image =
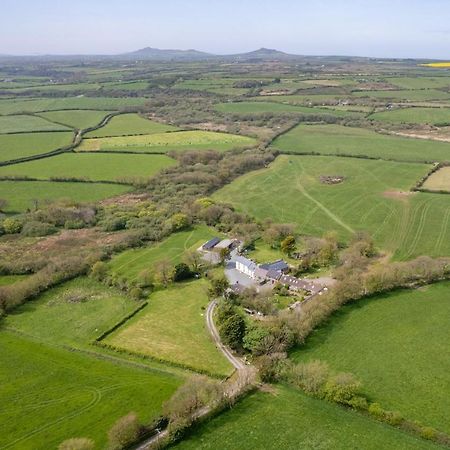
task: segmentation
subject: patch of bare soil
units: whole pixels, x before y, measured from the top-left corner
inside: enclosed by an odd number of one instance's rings
[[[407,201],[409,197],[415,194],[414,192],[406,191],[385,191],[384,193],[383,191],[383,196],[387,198],[391,198],[403,201]]]
[[[320,182],[323,184],[333,185],[342,183],[345,179],[345,177],[344,176],[336,175],[321,175],[319,178]]]
[[[450,142],[450,127],[443,127],[439,128],[435,127],[424,128],[416,129],[395,131],[390,133],[391,134],[403,137],[407,137],[419,139],[433,140],[437,141],[446,142]]]

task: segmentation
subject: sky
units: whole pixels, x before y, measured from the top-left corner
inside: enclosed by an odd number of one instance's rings
[[[306,55],[351,55],[358,56],[450,59],[450,0],[221,0],[0,0],[0,54],[32,55],[37,54],[118,54],[146,47],[187,49],[192,48],[218,54],[226,54],[250,51],[261,47],[274,48],[290,53]]]

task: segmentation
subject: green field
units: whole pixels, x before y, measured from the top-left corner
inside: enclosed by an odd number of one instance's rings
[[[255,139],[248,137],[223,133],[206,131],[194,130],[196,131],[183,131],[172,133],[161,133],[142,135],[117,137],[84,139],[78,150],[83,151],[95,151],[99,150],[122,151],[129,151],[155,153],[166,152],[170,150],[194,150],[211,149],[225,151],[238,147],[242,147],[255,145],[256,141]]]
[[[184,365],[195,370],[206,371],[222,376],[228,376],[232,371],[232,367],[215,345],[206,326],[205,310],[209,302],[207,291],[209,284],[206,280],[197,280],[191,282],[174,284],[166,290],[158,291],[150,296],[149,305],[121,327],[105,339],[106,343],[132,352],[175,363]]]
[[[342,239],[348,238],[354,231],[364,230],[369,232],[380,247],[392,253],[398,259],[408,259],[419,255],[444,256],[450,254],[450,203],[445,195],[420,193],[408,194],[409,189],[430,167],[420,164],[315,156],[281,156],[268,168],[244,175],[220,190],[213,196],[216,200],[228,202],[259,219],[270,218],[278,222],[296,223],[300,233],[317,236],[334,229]],[[338,175],[346,177],[343,183],[333,185],[322,184],[319,179],[321,175]]]
[[[68,127],[59,124],[53,123],[40,117],[29,115],[12,115],[10,116],[0,116],[0,134],[33,132],[36,131],[40,132],[45,131],[69,131]]]
[[[410,291],[401,291],[358,302],[355,306],[346,307],[325,326],[315,333],[305,347],[295,352],[294,359],[302,361],[316,359],[325,360],[335,370],[352,372],[361,379],[366,394],[387,409],[400,411],[404,416],[441,430],[450,434],[450,424],[448,420],[448,393],[450,389],[450,360],[448,356],[448,344],[450,337],[450,328],[447,321],[450,316],[450,283],[446,282]]]
[[[385,80],[392,84],[397,86],[402,89],[430,89],[443,88],[450,87],[450,77],[441,76],[437,77],[431,77],[420,76],[416,77],[398,77],[388,78]]]
[[[328,155],[366,156],[372,158],[380,158],[389,160],[426,162],[445,161],[450,158],[450,147],[448,143],[386,135],[362,128],[348,127],[337,125],[307,125],[301,124],[273,141],[272,147],[283,152],[294,153],[314,153]]]
[[[262,449],[271,450],[285,449],[290,450],[306,449],[327,450],[378,450],[382,449],[397,450],[418,450],[437,449],[441,447],[411,436],[392,427],[374,421],[367,417],[353,411],[344,409],[325,401],[312,398],[294,389],[278,386],[274,393],[257,392],[244,399],[231,409],[196,429],[194,433],[174,447],[181,450],[214,449],[231,450],[239,449],[246,450]]]
[[[181,81],[172,86],[176,89],[181,89],[194,90],[205,91],[220,95],[238,96],[246,94],[249,90],[245,88],[236,88],[232,85],[239,79],[227,78],[207,78],[209,79],[187,80]]]
[[[175,131],[178,129],[173,126],[162,124],[147,119],[137,114],[122,114],[112,118],[107,125],[94,131],[90,132],[85,135],[86,138],[101,137],[111,137],[133,135],[139,135],[161,133],[169,131]]]
[[[450,93],[433,89],[426,89],[422,90],[391,90],[355,91],[351,94],[356,97],[368,97],[378,99],[385,99],[387,100],[391,99],[398,101],[412,102],[417,101],[446,100],[450,99]]]
[[[7,161],[40,154],[46,153],[59,148],[71,144],[73,137],[73,132],[44,132],[42,133],[30,133],[3,135],[0,135],[0,161]]]
[[[14,283],[23,279],[27,276],[23,275],[0,275],[0,286],[4,286],[14,284]]]
[[[0,181],[0,198],[5,199],[8,203],[6,208],[6,212],[11,213],[16,213],[25,211],[32,208],[35,200],[41,204],[47,200],[52,201],[62,199],[70,199],[76,202],[95,202],[110,197],[117,196],[130,190],[129,186],[110,184],[69,182],[31,181]]]
[[[49,343],[62,344],[78,347],[85,347],[104,332],[108,330],[138,307],[139,303],[128,298],[113,288],[107,287],[89,278],[77,278],[42,294],[35,300],[29,302],[14,311],[5,318],[2,325],[6,328],[19,331],[35,338]]]
[[[149,87],[148,81],[126,81],[124,82],[112,82],[102,83],[103,89],[110,90],[133,91],[147,90]]]
[[[148,247],[128,250],[113,257],[110,263],[110,269],[113,274],[120,277],[124,277],[130,281],[136,280],[139,274],[144,270],[152,268],[158,261],[164,260],[168,260],[174,265],[182,261],[184,253],[188,250],[195,250],[210,239],[216,235],[213,230],[205,226],[197,226],[191,230],[178,232],[171,235],[160,243]]]
[[[408,108],[396,109],[391,111],[379,112],[371,115],[368,119],[372,119],[395,123],[419,123],[435,125],[442,124],[450,124],[450,108],[424,108],[417,107],[413,108]]]
[[[53,346],[3,330],[0,334],[0,346],[2,350],[2,363],[0,367],[1,400],[0,419],[2,430],[0,437],[0,445],[1,449],[22,450],[42,450],[55,449],[60,442],[70,437],[88,437],[95,440],[98,448],[104,448],[106,443],[106,433],[117,419],[131,411],[135,411],[143,421],[149,422],[160,414],[162,402],[169,398],[180,383],[180,379],[168,373],[146,370],[98,358],[92,355],[75,352]]]
[[[450,166],[446,166],[441,168],[436,172],[435,172],[427,179],[423,185],[424,188],[429,189],[435,191],[446,191],[450,192]]]
[[[110,112],[109,111],[69,110],[65,110],[61,111],[55,111],[39,113],[40,116],[52,121],[66,125],[70,127],[82,130],[99,124]]]
[[[270,102],[287,103],[293,105],[304,105],[309,106],[310,103],[317,104],[337,104],[339,100],[349,99],[353,96],[350,94],[320,94],[314,93],[313,89],[311,93],[298,94],[290,95],[270,95]],[[259,101],[266,102],[267,98],[263,96],[253,98],[255,101]]]
[[[12,114],[26,112],[37,112],[59,110],[72,110],[76,109],[97,110],[120,110],[127,107],[138,107],[143,105],[148,100],[145,98],[127,98],[93,97],[64,97],[66,98],[22,99],[10,99],[0,100],[0,114]]]
[[[40,159],[23,163],[0,167],[0,176],[25,176],[41,180],[47,180],[53,177],[86,179],[94,181],[114,181],[118,180],[125,181],[138,178],[147,178],[166,168],[176,164],[175,160],[164,155],[86,153],[66,153],[49,158]]]
[[[248,102],[223,103],[216,105],[216,109],[220,112],[236,114],[250,114],[273,113],[289,113],[311,115],[330,115],[338,117],[357,116],[361,116],[361,114],[357,112],[342,111],[330,109],[306,107],[293,105],[285,103],[280,103],[267,101],[267,102],[260,101],[256,102],[246,101]],[[287,102],[289,101],[287,96]]]

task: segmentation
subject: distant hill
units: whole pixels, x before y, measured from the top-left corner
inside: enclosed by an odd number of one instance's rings
[[[116,56],[121,57],[142,59],[165,60],[201,60],[210,59],[216,56],[205,52],[198,51],[193,49],[186,50],[170,49],[159,49],[150,47],[146,47],[136,51],[123,54]]]
[[[232,55],[227,56],[237,59],[244,60],[279,60],[286,59],[299,58],[299,55],[295,55],[289,54],[275,49],[262,48],[250,52]]]

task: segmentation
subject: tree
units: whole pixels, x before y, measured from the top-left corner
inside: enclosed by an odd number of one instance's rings
[[[176,282],[185,280],[191,278],[193,274],[190,269],[188,265],[184,263],[180,263],[175,266],[174,270],[174,274],[173,278]]]
[[[245,335],[246,327],[245,320],[240,314],[234,313],[227,318],[221,325],[219,329],[221,337],[224,343],[234,349],[239,349],[242,345],[243,339]]]
[[[22,228],[22,222],[17,219],[11,218],[6,218],[3,222],[3,229],[6,234],[16,234],[21,232]]]
[[[152,288],[154,285],[155,276],[154,272],[150,269],[145,269],[139,273],[138,276],[138,286],[142,288]]]
[[[191,268],[193,272],[198,272],[201,264],[202,259],[200,254],[199,252],[195,250],[190,250],[192,251],[189,251],[185,254],[184,259],[185,263],[189,265]]]
[[[281,245],[281,251],[286,254],[290,256],[294,251],[296,247],[296,240],[294,236],[290,235],[289,235],[284,239],[282,240]]]
[[[94,441],[90,439],[86,438],[74,438],[63,441],[58,447],[58,450],[93,450],[95,445]]]
[[[243,339],[243,347],[250,352],[255,355],[259,355],[263,354],[265,348],[264,341],[270,333],[267,329],[257,325],[253,325],[247,331]]]
[[[140,426],[139,421],[137,416],[135,412],[130,412],[129,414],[117,420],[108,432],[108,440],[110,448],[118,450],[128,446],[136,441],[139,435],[140,430]]]
[[[91,276],[95,279],[99,281],[101,281],[105,279],[107,275],[108,271],[108,267],[106,263],[101,261],[98,261],[92,266],[91,271]]]
[[[174,269],[172,265],[169,260],[161,260],[155,264],[156,269],[155,274],[155,278],[158,282],[166,287],[173,280],[174,274]]]
[[[221,277],[217,278],[212,278],[211,281],[211,288],[209,289],[209,293],[210,297],[218,297],[223,295],[229,286],[228,280],[224,277]]]
[[[230,249],[228,248],[224,248],[220,249],[220,254],[219,252],[221,262],[224,263],[228,258],[230,254]]]
[[[181,213],[177,213],[172,216],[170,221],[171,225],[172,231],[178,231],[186,228],[190,225],[188,216],[185,214]]]

